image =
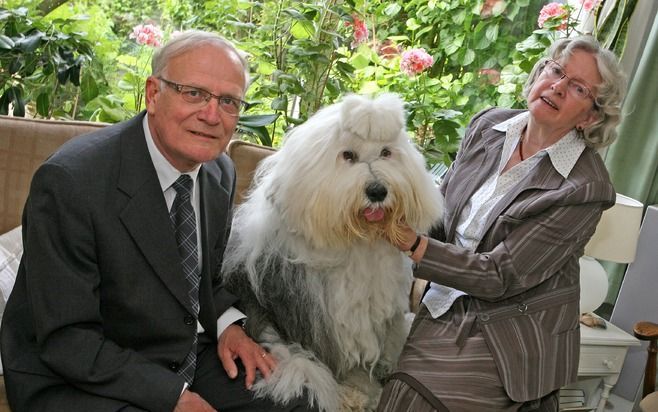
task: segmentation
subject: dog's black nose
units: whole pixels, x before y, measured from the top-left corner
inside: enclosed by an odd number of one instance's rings
[[[366,194],[369,200],[373,202],[379,202],[385,199],[387,195],[387,191],[386,187],[379,183],[375,182],[369,184],[366,188]]]

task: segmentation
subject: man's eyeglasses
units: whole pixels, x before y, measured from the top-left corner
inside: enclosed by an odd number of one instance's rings
[[[558,81],[565,78],[568,79],[567,88],[570,93],[575,97],[582,100],[590,98],[596,103],[594,96],[588,86],[582,81],[574,79],[566,75],[564,68],[558,63],[552,60],[548,60],[545,64],[542,70],[544,74],[549,80]]]
[[[238,117],[242,111],[248,109],[249,104],[243,100],[229,96],[221,95],[215,95],[203,89],[191,86],[179,84],[160,77],[157,78],[165,83],[177,92],[187,103],[204,106],[213,98],[217,99],[219,108],[225,113],[231,116]]]

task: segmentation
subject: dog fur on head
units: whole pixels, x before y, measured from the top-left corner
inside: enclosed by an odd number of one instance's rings
[[[253,385],[257,393],[283,403],[304,393],[321,411],[370,410],[376,406],[381,389],[380,382],[393,368],[408,332],[404,316],[408,311],[412,261],[388,242],[400,238],[400,223],[405,222],[419,232],[425,232],[438,221],[442,210],[440,194],[425,167],[424,159],[410,141],[405,129],[403,102],[396,95],[386,94],[374,99],[353,95],[323,109],[288,134],[281,149],[260,163],[248,199],[236,209],[232,231],[225,253],[222,271],[227,288],[240,297],[242,306],[247,315],[247,331],[276,357],[278,365],[272,376]]]

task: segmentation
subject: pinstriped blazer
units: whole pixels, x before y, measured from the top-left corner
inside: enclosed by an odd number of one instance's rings
[[[490,214],[481,241],[474,252],[452,245],[459,216],[468,200],[498,166],[506,133],[491,129],[497,124],[518,114],[520,110],[490,109],[476,115],[469,126],[456,159],[443,180],[441,190],[445,197],[443,227],[434,231],[425,255],[415,271],[415,276],[466,291],[473,299],[472,310],[498,367],[502,382],[510,398],[518,402],[536,399],[574,380],[577,374],[579,347],[579,258],[593,233],[603,211],[614,204],[615,192],[601,158],[593,149],[586,147],[566,180],[554,168],[546,155],[527,176],[501,199]]]

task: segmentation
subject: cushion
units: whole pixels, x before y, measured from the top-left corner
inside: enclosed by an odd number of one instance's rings
[[[233,140],[228,144],[227,153],[231,158],[235,164],[237,179],[234,203],[238,204],[242,202],[249,189],[255,170],[261,160],[275,152],[273,148],[252,143],[240,140]]]
[[[72,137],[107,126],[103,123],[97,123],[74,121],[43,120],[4,116],[0,116],[0,233],[4,233],[21,224],[21,215],[29,189],[30,182],[35,171],[42,162],[61,145]]]
[[[21,227],[20,226],[0,236],[0,322],[2,319],[2,315],[15,281],[21,257],[23,252]],[[2,365],[0,361],[0,375],[2,372]]]

